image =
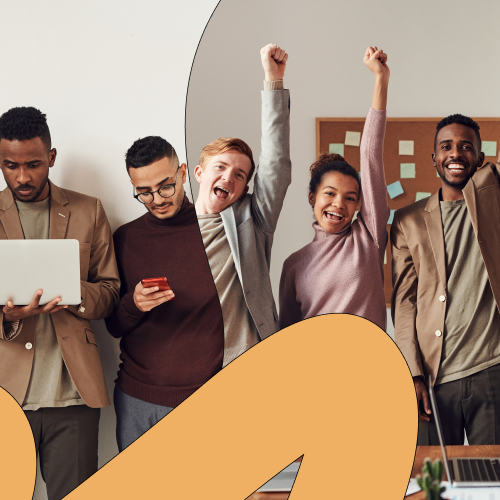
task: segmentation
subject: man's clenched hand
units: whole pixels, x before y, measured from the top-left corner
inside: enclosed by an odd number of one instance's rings
[[[275,44],[268,44],[260,50],[262,64],[265,74],[265,81],[272,81],[283,80],[284,75],[288,58],[288,54],[282,49]]]

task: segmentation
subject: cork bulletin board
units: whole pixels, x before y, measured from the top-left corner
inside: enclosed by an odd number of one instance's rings
[[[417,195],[422,198],[434,193],[440,188],[441,183],[432,162],[433,143],[437,123],[443,118],[388,118],[387,122],[384,146],[384,166],[387,185],[392,185],[391,191],[393,198],[388,195],[388,204],[391,211],[401,208],[417,201]],[[346,144],[346,132],[358,132],[362,134],[365,118],[316,118],[316,155],[330,151],[330,145],[335,149],[343,145],[344,159],[359,172],[360,166],[360,147]],[[500,146],[500,118],[473,118],[479,125],[485,153],[485,162],[495,162]],[[390,242],[388,242],[384,267],[386,305],[390,305],[392,289]],[[400,152],[411,153],[411,145],[407,141],[413,141],[413,154],[400,154]],[[389,234],[391,226],[389,222],[386,228]],[[399,181],[401,186],[394,184]],[[400,141],[405,141],[400,147]],[[397,194],[402,190],[403,194]]]

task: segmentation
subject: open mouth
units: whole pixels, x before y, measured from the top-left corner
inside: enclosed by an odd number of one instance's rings
[[[326,218],[330,223],[334,224],[338,224],[342,223],[345,218],[345,217],[340,214],[333,212],[326,212],[325,210],[324,214]]]
[[[215,187],[214,189],[214,193],[217,197],[217,198],[221,200],[225,200],[228,196],[229,195],[229,191],[221,187]]]
[[[458,173],[462,172],[466,168],[463,164],[459,163],[451,163],[445,166],[450,172],[454,173]]]

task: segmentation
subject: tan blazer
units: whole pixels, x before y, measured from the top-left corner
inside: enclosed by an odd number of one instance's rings
[[[60,188],[50,182],[50,239],[77,239],[80,243],[80,268],[82,301],[80,305],[61,310],[51,315],[54,327],[64,361],[80,395],[89,407],[103,407],[110,404],[100,359],[90,320],[101,319],[109,315],[119,299],[120,282],[116,263],[110,226],[101,203],[98,199]],[[35,345],[35,316],[24,318],[14,338],[6,340],[2,327],[3,313],[0,307],[0,384],[22,405],[31,375],[34,348],[28,349],[25,344]],[[25,239],[11,189],[7,188],[0,193],[0,239]]]
[[[408,364],[413,376],[424,376],[426,381],[429,374],[436,380],[441,358],[446,308],[447,286],[444,239],[438,192],[430,197],[396,211],[391,229],[393,293],[391,302],[396,342]],[[500,164],[486,163],[469,181],[463,190],[464,196],[498,308],[500,302]]]

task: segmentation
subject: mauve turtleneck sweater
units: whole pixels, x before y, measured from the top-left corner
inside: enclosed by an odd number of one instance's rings
[[[160,220],[149,213],[120,227],[114,234],[114,243],[121,283],[120,303],[106,320],[108,331],[115,337],[121,337],[121,362],[116,383],[125,393],[140,400],[163,406],[176,407],[222,368],[224,332],[221,308],[202,241],[194,206],[185,198],[180,211],[174,217]],[[166,276],[176,298],[144,313],[136,307],[133,298],[135,286],[142,279]]]
[[[362,205],[356,220],[337,234],[326,233],[317,223],[312,224],[316,234],[312,242],[290,256],[283,265],[280,287],[280,329],[303,319],[326,313],[350,313],[370,320],[385,330],[387,318],[384,290],[383,262],[387,241],[387,223],[390,211],[387,202],[387,191],[383,163],[383,146],[387,111],[370,109],[365,123],[361,145],[361,175]]]

